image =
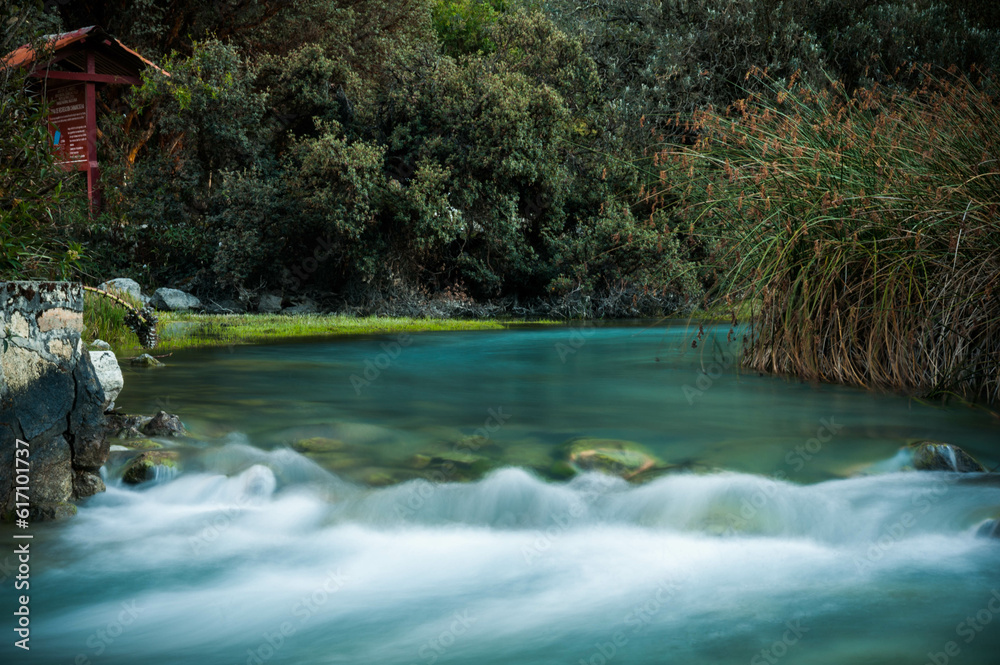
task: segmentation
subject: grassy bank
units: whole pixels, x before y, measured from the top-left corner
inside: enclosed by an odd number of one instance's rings
[[[119,356],[135,355],[147,351],[156,354],[169,353],[178,349],[273,342],[292,339],[356,335],[408,333],[442,331],[500,330],[527,323],[520,321],[490,320],[427,319],[396,317],[358,317],[341,314],[322,314],[290,316],[277,314],[216,315],[188,313],[159,313],[160,342],[153,351],[142,349],[136,337],[123,325],[121,309],[96,296],[91,299],[88,294],[84,338],[88,342],[98,338],[108,341]],[[545,321],[533,323],[555,323]]]

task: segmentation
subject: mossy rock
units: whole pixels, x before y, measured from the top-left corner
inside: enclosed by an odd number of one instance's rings
[[[128,484],[138,484],[151,479],[155,476],[155,468],[159,466],[170,468],[176,468],[179,457],[177,451],[155,450],[141,453],[126,464],[123,471],[122,480]]]
[[[642,445],[634,442],[614,439],[600,439],[583,438],[573,440],[564,445],[565,461],[577,471],[596,471],[621,477],[630,480],[650,470],[667,468],[665,464]]]
[[[547,471],[547,475],[551,478],[557,480],[567,480],[577,475],[577,471],[572,465],[565,461],[559,460],[550,465]]]
[[[362,483],[371,487],[384,487],[399,484],[420,477],[420,474],[412,470],[390,467],[366,467],[353,470],[349,473],[345,474],[351,480]]]
[[[361,468],[372,464],[372,459],[363,457],[353,457],[348,455],[333,453],[307,453],[306,457],[328,471],[339,472],[346,470]]]
[[[121,446],[130,450],[151,450],[163,448],[163,444],[160,443],[147,438],[134,438],[132,439],[125,439],[117,441],[115,445]]]
[[[912,444],[913,452],[913,466],[916,470],[939,471],[950,471],[963,473],[978,472],[983,472],[987,471],[977,460],[960,448],[951,444],[937,442],[926,441]]]
[[[298,440],[291,446],[296,450],[303,453],[326,453],[343,451],[347,446],[343,440],[317,436]]]

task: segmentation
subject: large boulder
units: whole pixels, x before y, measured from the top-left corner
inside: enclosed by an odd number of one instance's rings
[[[183,291],[164,287],[156,290],[150,299],[149,304],[156,309],[163,311],[184,311],[202,308],[202,302],[196,297]]]
[[[913,466],[916,470],[939,471],[949,471],[965,473],[974,472],[985,472],[986,470],[977,460],[960,448],[951,444],[926,441],[913,444]]]
[[[125,293],[139,301],[145,304],[151,299],[143,294],[140,286],[136,281],[129,278],[114,278],[103,283],[98,286],[99,289],[109,293]]]
[[[97,379],[104,391],[105,397],[103,406],[106,411],[112,407],[114,401],[124,387],[123,376],[115,354],[111,351],[90,351],[89,354],[96,373]]]

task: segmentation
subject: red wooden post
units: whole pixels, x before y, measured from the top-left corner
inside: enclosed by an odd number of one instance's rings
[[[96,109],[96,86],[94,82],[89,81],[85,83],[86,91],[87,159],[88,196],[91,209],[93,213],[98,194],[97,185],[99,174],[97,156],[97,132]],[[94,52],[88,52],[86,58],[88,75],[96,73]]]

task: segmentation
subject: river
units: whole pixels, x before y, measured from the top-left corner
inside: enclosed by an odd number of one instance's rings
[[[32,651],[25,663],[230,665],[274,663],[485,664],[842,663],[997,664],[1000,652],[1000,541],[975,536],[978,524],[1000,514],[1000,485],[987,475],[905,471],[901,446],[924,439],[954,442],[992,469],[1000,459],[997,419],[985,411],[737,371],[730,360],[736,347],[728,328],[636,325],[386,336],[177,352],[163,369],[127,370],[119,406],[132,413],[180,413],[191,436],[169,443],[181,454],[178,469],[134,488],[116,479],[123,452],[107,468],[108,491],[87,501],[69,523],[33,526]],[[661,465],[631,482],[592,471],[568,477],[564,443],[581,437],[636,442]]]

